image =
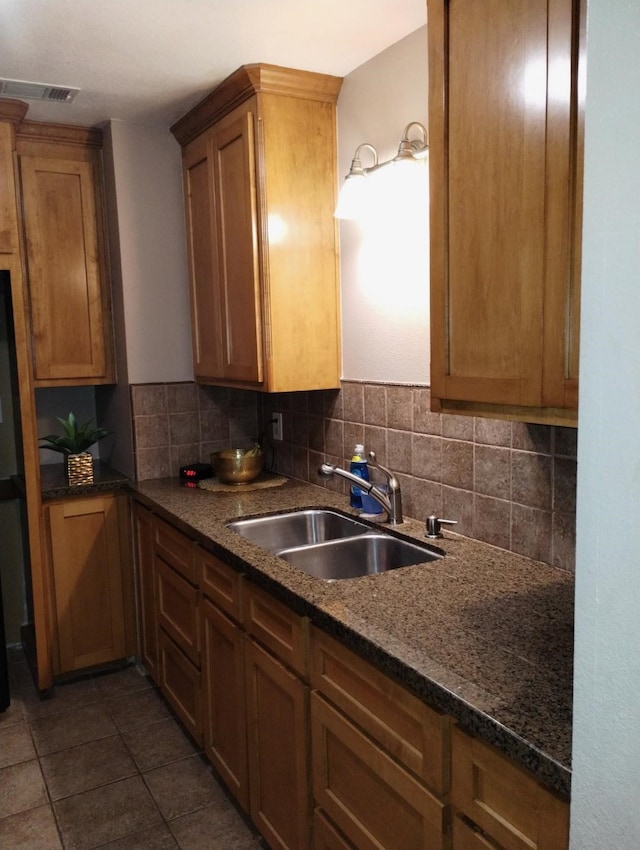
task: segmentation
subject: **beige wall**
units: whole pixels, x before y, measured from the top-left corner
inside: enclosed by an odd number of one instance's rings
[[[381,186],[366,220],[340,222],[343,355],[343,375],[344,379],[416,384],[429,383],[429,335],[428,166],[426,162],[417,167],[409,188],[402,194],[385,195]],[[410,121],[418,121],[427,126],[427,32],[425,26],[381,53],[345,77],[338,104],[338,146],[340,182],[348,172],[355,149],[364,141],[375,145],[381,162],[395,155],[404,128]],[[365,150],[361,161],[365,167],[373,162]]]
[[[110,224],[116,222],[121,292],[114,300],[121,297],[129,383],[192,380],[191,339],[188,298],[188,283],[180,148],[167,128],[114,121],[110,122],[109,131],[113,172],[110,202]]]

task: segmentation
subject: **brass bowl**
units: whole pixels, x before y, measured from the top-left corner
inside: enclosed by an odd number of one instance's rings
[[[247,483],[255,479],[264,468],[264,454],[260,449],[256,448],[247,449],[235,448],[212,453],[211,462],[216,476],[220,482],[234,484],[242,484]]]

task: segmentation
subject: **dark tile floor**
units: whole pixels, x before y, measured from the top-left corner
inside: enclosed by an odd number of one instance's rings
[[[229,799],[199,751],[184,732],[155,688],[135,666],[97,677],[55,687],[54,698],[39,701],[21,651],[9,649],[12,705],[0,717],[0,848],[6,850],[88,850],[99,847],[114,850],[254,850],[265,847]]]

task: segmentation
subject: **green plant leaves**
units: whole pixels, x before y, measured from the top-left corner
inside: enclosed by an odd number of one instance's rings
[[[92,423],[96,420],[92,419],[83,424],[78,424],[76,417],[71,411],[66,419],[57,417],[65,432],[64,436],[56,435],[49,435],[39,438],[48,444],[40,447],[66,454],[77,454],[85,451],[96,442],[112,433],[104,428],[91,428]]]

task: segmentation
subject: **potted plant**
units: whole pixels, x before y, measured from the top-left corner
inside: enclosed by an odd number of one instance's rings
[[[74,415],[71,411],[66,419],[57,417],[64,429],[64,435],[47,435],[40,439],[48,444],[40,447],[63,453],[66,475],[70,485],[88,484],[93,482],[93,457],[87,450],[95,443],[112,433],[105,429],[91,427],[94,420],[92,419],[81,425],[77,421]]]

